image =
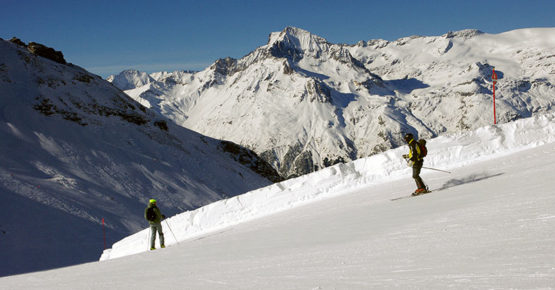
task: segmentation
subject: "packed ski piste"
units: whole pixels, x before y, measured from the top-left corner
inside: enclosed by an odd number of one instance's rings
[[[415,178],[415,172],[429,170],[445,174],[444,179],[449,180],[449,174],[457,168],[476,162],[500,157],[555,141],[555,114],[549,113],[501,125],[484,127],[472,132],[457,133],[431,139],[424,145],[427,149],[426,163],[418,159],[423,158],[420,147],[415,145],[414,134],[407,133],[410,152],[406,155],[407,145],[386,152],[346,164],[340,164],[303,176],[278,183],[232,198],[216,202],[193,211],[188,211],[165,220],[175,233],[176,239],[166,241],[166,245],[172,245],[179,241],[190,239],[245,222],[284,211],[316,201],[346,194],[360,187],[392,181],[412,176],[417,184],[417,190],[413,193],[400,193],[395,198],[410,196],[423,189],[428,192],[428,188],[421,179]],[[100,260],[117,258],[146,251],[151,248],[146,244],[150,239],[150,229],[145,229],[116,243],[102,254]],[[415,159],[419,164],[422,168],[414,168]]]

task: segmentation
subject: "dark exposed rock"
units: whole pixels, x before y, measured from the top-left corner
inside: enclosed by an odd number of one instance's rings
[[[289,75],[293,74],[294,73],[294,69],[292,68],[288,59],[286,59],[283,63],[283,73]]]
[[[162,130],[167,132],[168,130],[168,126],[165,120],[158,120],[154,122],[154,125],[161,129]]]
[[[452,38],[459,37],[464,39],[468,39],[474,37],[474,36],[484,34],[482,31],[474,29],[465,29],[467,30],[455,31],[450,31],[446,34],[443,35],[443,37],[448,38]]]
[[[311,102],[313,102],[317,101],[323,103],[331,103],[331,91],[327,85],[323,82],[317,79],[311,79],[307,82],[306,86],[306,90],[308,94],[309,100]]]
[[[303,151],[302,153],[297,156],[296,157],[294,163],[293,161],[293,166],[295,169],[297,177],[317,170],[318,168],[315,166],[312,153],[311,151]]]
[[[288,58],[294,61],[297,61],[303,58],[303,51],[297,48],[286,39],[284,41],[280,41],[276,42],[271,46],[269,50],[271,55],[277,58]]]
[[[238,145],[232,142],[226,141],[221,141],[220,149],[225,152],[229,153],[235,160],[244,165],[248,167],[255,172],[265,177],[269,180],[275,183],[279,182],[284,180],[278,173],[271,165],[261,158],[254,152]]]
[[[37,103],[33,107],[34,109],[47,116],[57,114],[62,115],[63,119],[75,122],[82,126],[86,126],[88,124],[82,121],[82,118],[75,112],[67,111],[69,110],[59,108],[55,105],[54,105],[50,99],[42,97],[36,97]]]
[[[57,107],[49,98],[43,97],[37,97],[36,102],[33,108],[46,116],[55,115],[61,115],[64,119],[76,122],[83,126],[87,125],[87,124],[76,110],[89,114],[108,117],[112,116],[116,116],[130,123],[141,126],[150,123],[148,117],[135,111],[136,108],[130,103],[124,101],[115,97],[114,102],[117,108],[101,105],[94,103],[86,104],[77,102],[73,102],[74,109],[68,106]]]
[[[345,158],[339,157],[335,159],[331,159],[331,161],[327,156],[323,161],[323,163],[325,167],[329,167],[340,163],[346,163],[344,159]]]
[[[216,72],[222,75],[227,76],[231,75],[235,72],[237,65],[237,60],[229,57],[227,57],[223,59],[218,59],[212,66],[211,68],[215,70],[215,72]]]
[[[30,42],[28,46],[27,47],[28,51],[36,55],[41,56],[62,64],[66,64],[67,62],[65,60],[63,55],[61,51],[57,51],[40,43]]]
[[[22,46],[26,47],[26,44],[18,38],[14,37],[13,36],[10,40],[10,42],[11,42],[20,46]]]
[[[90,75],[86,74],[79,74],[74,77],[75,80],[86,83],[91,83],[89,82],[95,78]]]

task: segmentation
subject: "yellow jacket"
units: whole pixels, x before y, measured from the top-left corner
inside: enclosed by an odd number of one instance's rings
[[[408,157],[411,161],[415,161],[414,162],[423,160],[423,158],[421,156],[421,152],[420,147],[414,139],[411,139],[408,143],[410,151],[408,155]]]

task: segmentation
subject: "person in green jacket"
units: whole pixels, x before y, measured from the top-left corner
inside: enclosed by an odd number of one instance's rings
[[[150,199],[148,207],[145,209],[144,218],[149,222],[151,231],[150,250],[155,250],[155,245],[156,233],[157,231],[159,235],[160,243],[161,248],[165,248],[164,239],[164,235],[162,229],[161,221],[166,218],[160,211],[156,203],[156,199]]]

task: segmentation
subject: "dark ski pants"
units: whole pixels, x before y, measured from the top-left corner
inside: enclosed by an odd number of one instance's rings
[[[161,223],[153,223],[155,224],[150,224],[151,234],[150,244],[151,248],[154,248],[155,246],[156,232],[158,232],[161,246],[165,244],[164,241],[164,236],[162,231],[162,227]]]
[[[418,189],[425,189],[426,187],[421,177],[420,178],[420,174],[423,164],[423,160],[422,160],[414,163],[413,167],[413,174],[412,176],[416,183]]]

